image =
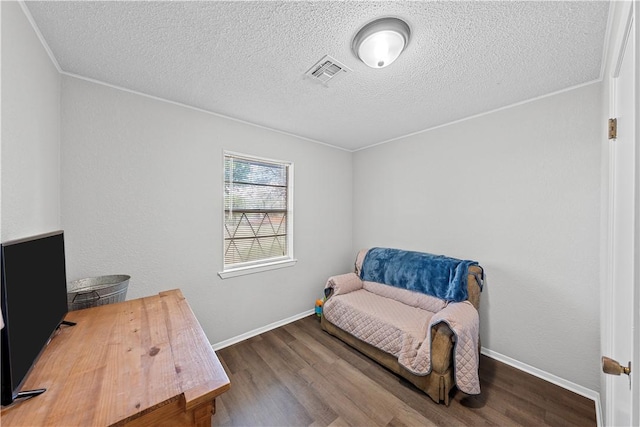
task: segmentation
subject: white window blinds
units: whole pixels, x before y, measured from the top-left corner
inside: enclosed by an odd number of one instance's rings
[[[224,268],[268,262],[289,256],[289,210],[290,164],[225,153],[224,170],[225,174],[224,191]]]

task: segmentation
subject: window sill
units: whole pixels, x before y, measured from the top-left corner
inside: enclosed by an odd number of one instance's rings
[[[262,264],[251,266],[241,267],[227,270],[217,273],[221,279],[225,279],[239,276],[251,274],[294,266],[297,262],[297,259],[286,259],[288,260],[277,261],[269,263]]]

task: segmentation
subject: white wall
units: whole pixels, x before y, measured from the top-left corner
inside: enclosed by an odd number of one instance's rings
[[[2,11],[2,43],[1,48],[2,76],[2,109],[1,208],[1,240],[5,241],[60,229],[60,76],[47,54],[17,2],[2,2],[0,4]]]
[[[360,151],[354,153],[354,247],[386,246],[425,251],[478,261],[486,269],[487,283],[481,302],[481,335],[483,347],[593,390],[599,390],[599,274],[601,83],[583,87]]]
[[[141,297],[174,288],[181,288],[213,344],[312,309],[329,276],[349,269],[353,261],[351,225],[351,153],[169,103],[71,77],[64,76],[62,87],[62,215],[66,237],[68,280],[107,274],[131,274],[127,298]],[[298,262],[294,267],[222,280],[216,275],[222,268],[222,157],[225,150],[295,162],[294,249]]]

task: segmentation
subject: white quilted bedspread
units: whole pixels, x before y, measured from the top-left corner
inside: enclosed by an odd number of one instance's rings
[[[361,288],[344,294],[334,295],[325,302],[322,315],[330,322],[349,333],[381,350],[398,357],[399,363],[407,369],[417,375],[428,375],[431,371],[431,340],[426,338],[433,325],[442,322],[448,323],[457,338],[454,350],[454,372],[457,388],[468,394],[479,394],[478,360],[479,318],[477,312],[470,302],[450,303],[435,313],[418,307],[411,306],[391,298],[381,296]]]

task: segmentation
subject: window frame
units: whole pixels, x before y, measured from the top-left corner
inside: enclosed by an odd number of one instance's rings
[[[222,237],[221,241],[222,251],[222,270],[218,272],[219,277],[223,279],[294,266],[297,261],[294,256],[294,244],[293,234],[294,212],[293,208],[294,190],[294,163],[291,161],[286,161],[269,158],[226,150],[223,150],[222,161],[222,218],[221,225]],[[227,157],[232,157],[250,161],[275,164],[287,167],[287,197],[286,216],[287,224],[286,235],[287,254],[283,256],[264,259],[233,264],[229,267],[225,263],[225,177],[225,161]]]

